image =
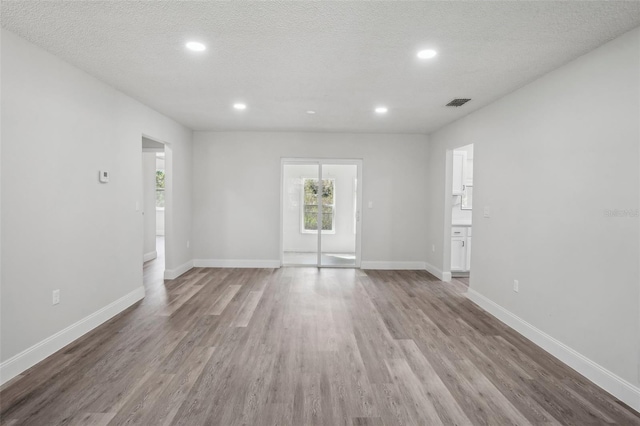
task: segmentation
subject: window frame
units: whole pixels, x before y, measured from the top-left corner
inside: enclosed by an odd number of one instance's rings
[[[305,187],[306,181],[311,180],[319,181],[317,177],[301,177],[300,204],[300,233],[305,234],[318,234],[318,230],[309,230],[304,228],[305,220],[305,207],[307,206],[305,203]],[[333,187],[333,204],[327,205],[332,207],[332,230],[321,230],[321,233],[330,235],[336,233],[336,225],[335,221],[336,217],[336,178],[324,178],[321,180],[328,180],[332,181]],[[317,206],[317,203],[312,205]]]

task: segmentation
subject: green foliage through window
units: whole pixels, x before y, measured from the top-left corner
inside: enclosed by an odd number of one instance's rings
[[[163,170],[156,170],[156,207],[160,207],[164,208],[165,204],[165,174]]]
[[[304,192],[303,196],[304,200],[304,231],[316,231],[318,227],[317,225],[318,203],[318,194],[319,190],[318,179],[303,179]],[[333,227],[335,206],[334,203],[334,179],[323,179],[321,199],[322,201],[322,231],[332,231]]]

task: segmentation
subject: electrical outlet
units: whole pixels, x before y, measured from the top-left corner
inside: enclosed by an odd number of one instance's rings
[[[186,243],[186,247],[189,248],[190,246],[190,241],[187,241]]]
[[[486,206],[484,207],[483,216],[486,218],[490,218],[490,207],[488,206]]]
[[[519,292],[519,282],[518,280],[514,280],[513,285],[513,291],[515,292]]]
[[[56,305],[60,303],[60,290],[58,289],[56,290],[54,290],[52,294],[52,305]]]

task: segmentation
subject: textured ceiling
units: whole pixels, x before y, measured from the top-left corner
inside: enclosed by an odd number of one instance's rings
[[[538,2],[252,2],[131,1],[115,2],[87,1],[2,1],[2,26],[8,29],[192,129],[295,130],[428,133],[492,101],[629,30],[640,25],[640,2]],[[184,49],[185,42],[194,38],[208,44],[208,51],[197,55]],[[420,63],[414,55],[419,48],[436,48],[440,54],[434,59]],[[472,101],[460,108],[443,107],[454,97],[472,97]],[[380,103],[390,107],[387,116],[376,116],[371,109]],[[235,101],[245,101],[249,108],[241,113],[231,108]],[[315,115],[306,114],[307,109],[318,111]]]

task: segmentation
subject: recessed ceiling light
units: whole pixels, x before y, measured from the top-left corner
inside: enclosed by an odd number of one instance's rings
[[[316,111],[312,110],[307,110],[306,113],[309,114],[316,114]]]
[[[247,105],[243,103],[235,103],[233,106],[234,109],[239,110],[245,110],[247,107]]]
[[[430,59],[436,56],[437,54],[438,53],[434,50],[430,49],[425,49],[427,50],[422,50],[417,53],[417,57],[421,59]]]
[[[206,46],[202,43],[193,41],[186,43],[186,48],[192,51],[199,52],[205,51],[206,50]]]
[[[383,106],[380,106],[375,108],[375,112],[379,114],[384,114],[388,112],[388,108]]]

